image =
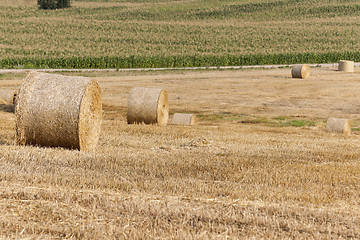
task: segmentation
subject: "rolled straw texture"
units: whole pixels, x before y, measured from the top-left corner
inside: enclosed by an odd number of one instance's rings
[[[33,72],[28,75],[21,87],[18,95],[15,108],[16,126],[16,143],[22,145],[27,144],[54,147],[62,147],[90,151],[94,149],[99,139],[102,114],[101,91],[98,83],[90,79],[83,77],[72,77],[53,74],[39,73]]]
[[[157,124],[161,126],[165,126],[167,124],[169,111],[168,96],[166,91],[161,89],[153,88],[135,87],[131,89],[128,100],[127,122],[130,124],[138,123],[153,124]]]
[[[338,71],[350,72],[354,72],[354,61],[342,60],[340,60],[339,63],[338,67]]]
[[[179,113],[175,113],[172,118],[171,123],[171,124],[176,125],[196,125],[198,123],[198,119],[197,119],[196,115],[192,114]]]
[[[294,78],[308,78],[310,75],[310,67],[306,64],[297,64],[292,67],[292,71],[291,71],[293,79]]]
[[[14,104],[17,93],[17,91],[15,90],[0,89],[0,104]]]
[[[326,129],[327,131],[331,132],[335,132],[342,133],[348,135],[351,133],[351,124],[349,120],[347,119],[329,118],[327,122]]]

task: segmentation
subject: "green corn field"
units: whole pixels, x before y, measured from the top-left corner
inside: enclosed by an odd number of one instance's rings
[[[360,23],[358,15],[360,4],[357,0],[287,0],[267,1],[263,0],[251,1],[241,0],[215,1],[196,1],[144,0],[140,1],[108,0],[73,0],[71,8],[56,10],[39,10],[35,1],[14,0],[0,3],[0,17],[2,21],[0,28],[0,68],[114,68],[228,66],[269,64],[322,63],[336,62],[340,59],[359,61],[360,38]]]

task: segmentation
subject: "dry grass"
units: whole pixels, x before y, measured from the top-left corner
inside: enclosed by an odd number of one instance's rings
[[[101,85],[103,93],[104,120],[99,145],[95,154],[67,150],[14,145],[15,130],[13,113],[0,112],[1,123],[0,140],[2,147],[0,154],[0,236],[18,238],[34,237],[47,238],[126,238],[137,239],[172,238],[223,239],[227,236],[233,238],[310,238],[323,239],[360,238],[359,185],[360,172],[359,153],[360,143],[357,131],[349,136],[325,132],[325,121],[329,116],[341,116],[359,121],[357,97],[357,75],[337,72],[333,69],[312,69],[312,76],[307,80],[291,78],[291,69],[269,70],[124,73],[100,74],[94,77]],[[197,113],[200,123],[196,126],[177,126],[127,125],[126,120],[126,107],[129,91],[134,85],[166,89],[169,95],[170,113],[181,112]],[[281,119],[310,120],[315,122],[315,126],[291,127],[275,127],[270,124]],[[0,85],[11,86],[20,84],[20,80],[1,80]],[[265,120],[250,123],[255,119]]]
[[[23,6],[30,7],[30,6],[32,7],[36,6],[36,0],[1,0],[0,3],[0,7],[19,7]]]

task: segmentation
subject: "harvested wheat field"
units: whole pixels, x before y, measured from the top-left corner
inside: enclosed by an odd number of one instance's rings
[[[15,145],[15,118],[8,105],[0,105],[1,130],[0,139],[2,146],[0,154],[0,237],[15,238],[156,239],[168,238],[181,239],[292,238],[323,239],[360,238],[360,131],[360,104],[358,94],[360,74],[339,72],[334,68],[311,68],[311,77],[304,79],[291,78],[291,68],[264,70],[141,72],[71,73],[66,74],[90,77],[99,83],[102,89],[104,114],[100,139],[95,152]],[[163,89],[168,93],[170,118],[175,112],[196,114],[200,124],[193,126],[168,125],[164,126],[127,124],[127,100],[132,87],[145,87]],[[326,121],[329,117],[350,119],[353,127],[351,136],[326,131]],[[25,75],[0,75],[0,88],[17,90]]]

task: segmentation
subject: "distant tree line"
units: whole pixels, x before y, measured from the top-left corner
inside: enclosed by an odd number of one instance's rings
[[[38,4],[40,9],[57,9],[66,8],[70,7],[70,0],[37,0]]]

